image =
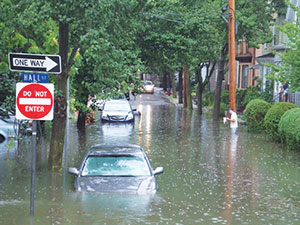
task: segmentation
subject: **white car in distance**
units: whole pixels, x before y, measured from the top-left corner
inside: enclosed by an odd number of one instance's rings
[[[134,111],[136,111],[136,109],[132,109],[131,105],[130,105],[129,101],[125,100],[110,100],[105,102],[100,110],[101,112],[101,120],[104,122],[133,122],[134,120]]]

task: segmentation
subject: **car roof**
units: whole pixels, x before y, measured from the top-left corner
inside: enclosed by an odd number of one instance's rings
[[[100,145],[95,145],[90,148],[87,154],[88,156],[107,155],[139,155],[144,154],[144,151],[140,146],[136,145],[116,145],[98,144]]]
[[[128,100],[124,99],[113,99],[106,101],[105,104],[129,104]]]

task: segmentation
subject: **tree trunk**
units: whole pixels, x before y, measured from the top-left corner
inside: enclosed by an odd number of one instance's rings
[[[78,111],[77,126],[78,129],[85,129],[86,119],[88,119],[89,113],[88,111],[87,113],[85,106],[89,105],[88,104],[89,98],[89,91],[85,88],[83,88],[79,87],[79,93],[74,96],[80,103],[80,107],[77,108]],[[81,76],[86,76],[86,74],[82,74],[78,76],[77,79],[80,79]]]
[[[183,88],[183,82],[182,73],[182,69],[181,67],[179,72],[178,79],[178,103],[181,104],[183,103],[183,92],[182,94]]]
[[[187,106],[187,101],[186,94],[187,96],[186,89],[186,69],[184,66],[182,69],[183,86],[183,107],[186,108]]]
[[[177,98],[176,87],[176,83],[174,75],[174,73],[171,73],[171,77],[172,87],[172,96],[173,98]]]
[[[82,129],[85,128],[86,115],[87,114],[81,111],[79,111],[77,121],[77,125],[78,129]]]
[[[203,66],[199,65],[196,70],[195,73],[195,78],[197,86],[197,105],[198,111],[201,115],[203,111],[202,108],[202,104],[203,88],[204,90],[202,77],[201,70],[202,72],[202,67]]]
[[[167,90],[167,75],[165,72],[163,75],[163,89],[165,93]]]
[[[59,53],[61,57],[62,63],[62,73],[57,76],[57,87],[58,93],[55,99],[54,120],[53,120],[51,140],[50,145],[50,149],[48,161],[48,170],[57,170],[61,169],[62,163],[62,159],[64,146],[64,142],[66,122],[66,116],[67,102],[66,102],[68,70],[66,70],[67,65],[68,53],[68,47],[69,25],[67,24],[59,24]]]
[[[221,55],[220,59],[218,63],[218,67],[217,82],[215,91],[214,106],[213,116],[214,120],[218,120],[220,117],[220,110],[221,96],[222,86],[222,82],[224,78],[224,74],[226,57],[228,53],[228,45],[226,44],[223,49]]]
[[[193,109],[192,102],[191,87],[190,78],[190,74],[187,68],[188,67],[183,67],[183,72],[184,94],[184,108],[189,109],[187,110],[191,110]]]
[[[169,72],[165,73],[167,74],[167,89],[171,88],[171,84],[172,82],[171,77],[171,73]]]
[[[198,100],[197,105],[199,114],[202,114],[203,112],[203,88],[201,84],[198,88],[199,89]]]

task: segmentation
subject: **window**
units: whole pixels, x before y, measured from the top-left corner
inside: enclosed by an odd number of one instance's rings
[[[248,65],[244,65],[242,68],[242,88],[247,88],[248,86],[248,74],[249,68],[248,70]]]
[[[118,155],[114,156],[108,155],[110,156],[91,156],[86,159],[85,165],[82,172],[82,176],[151,176],[150,171],[148,165],[146,161],[142,156],[124,155]]]

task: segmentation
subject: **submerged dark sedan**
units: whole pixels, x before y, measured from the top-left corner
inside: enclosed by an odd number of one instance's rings
[[[158,187],[156,177],[156,175],[163,173],[163,167],[159,167],[153,170],[146,154],[142,148],[136,145],[127,145],[123,146],[115,145],[97,145],[90,148],[84,158],[82,164],[79,170],[75,168],[69,168],[69,173],[74,174],[75,176],[75,189],[79,191],[113,192],[118,193],[135,193],[140,194],[155,193]]]

